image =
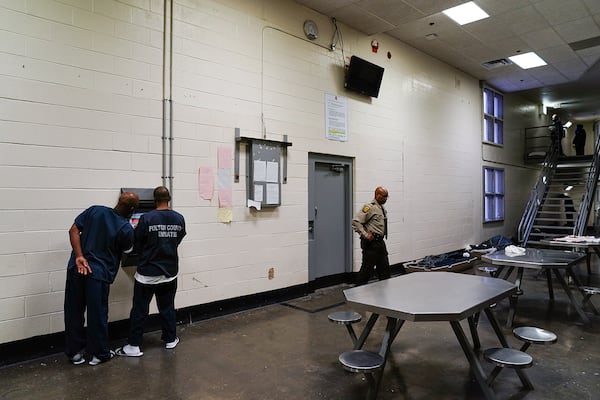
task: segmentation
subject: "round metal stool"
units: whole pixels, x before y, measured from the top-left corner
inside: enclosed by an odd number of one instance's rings
[[[536,327],[528,326],[523,327],[518,327],[513,329],[513,335],[518,339],[524,342],[524,343],[520,350],[525,351],[532,344],[539,344],[546,345],[553,344],[557,342],[557,335],[551,331]]]
[[[361,314],[353,311],[336,311],[328,315],[328,318],[331,322],[339,324],[350,324],[360,322],[362,318]]]
[[[496,276],[498,269],[497,267],[491,266],[482,266],[477,268],[479,269],[478,270],[482,272],[486,273],[493,277],[497,277]]]
[[[345,369],[351,372],[366,373],[371,373],[379,369],[383,366],[384,360],[382,356],[377,353],[363,350],[352,350],[340,354],[339,359],[340,362]]]

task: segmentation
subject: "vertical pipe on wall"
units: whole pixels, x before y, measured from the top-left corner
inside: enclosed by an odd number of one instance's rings
[[[167,168],[167,148],[166,144],[167,136],[166,129],[167,131],[167,108],[166,85],[167,51],[166,47],[167,39],[166,37],[167,33],[167,4],[168,0],[164,0],[163,9],[163,55],[162,76],[163,80],[162,84],[163,88],[162,127],[162,134],[161,138],[162,142],[162,170],[161,177],[163,186],[166,186]]]
[[[170,9],[169,46],[169,101],[170,109],[169,144],[169,172],[168,176],[169,182],[169,190],[173,198],[173,139],[174,141],[173,132],[173,103],[172,98],[173,56],[173,0],[170,0]],[[173,204],[171,201],[171,207]]]

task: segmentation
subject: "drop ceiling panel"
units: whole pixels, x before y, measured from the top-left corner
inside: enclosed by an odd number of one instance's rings
[[[466,1],[462,0],[404,0],[404,3],[411,5],[414,8],[420,11],[426,15],[434,14],[463,3]]]
[[[356,6],[386,21],[395,26],[411,21],[415,19],[422,18],[424,14],[407,4],[401,1],[375,0],[362,0],[356,3]]]
[[[540,30],[532,31],[526,33],[522,35],[523,41],[529,45],[532,49],[539,50],[556,46],[557,43],[561,43],[563,41],[553,29],[548,27]]]
[[[331,12],[340,8],[353,4],[357,0],[326,0],[328,1],[320,0],[304,0],[296,2],[301,3],[307,7],[315,10],[327,15]]]
[[[568,43],[588,39],[600,35],[600,29],[591,17],[586,17],[578,20],[556,25],[554,28],[561,37]]]
[[[461,26],[444,15],[441,10],[466,2],[466,0],[295,0],[368,35],[385,33],[426,53],[468,73],[481,80],[485,80],[498,89],[506,92],[521,91],[530,97],[545,91],[547,98],[549,91],[562,92],[566,86],[573,87],[579,86],[579,92],[600,87],[600,45],[575,51],[568,44],[600,35],[600,0],[475,0],[491,17]],[[489,70],[483,67],[481,63],[514,55],[519,52],[536,51],[549,65],[544,69],[522,70],[517,65],[504,66]],[[427,41],[426,36],[435,33],[438,37]],[[600,103],[594,114],[600,116]],[[555,84],[562,81],[563,77],[567,80],[566,84]]]
[[[547,21],[552,26],[587,17],[589,14],[583,2],[579,0],[571,0],[567,1],[563,0],[544,0],[535,4],[534,6]]]
[[[376,33],[384,32],[394,28],[394,25],[391,24],[378,17],[363,10],[355,5],[349,5],[336,10],[334,14],[335,18],[344,23],[351,26],[368,35],[372,35]]]
[[[562,62],[578,58],[577,54],[566,44],[562,44],[537,51],[538,55],[547,62],[551,64],[554,64],[558,62]]]
[[[485,11],[490,15],[497,15],[512,11],[517,10],[526,6],[529,6],[529,2],[520,0],[476,0],[475,2]]]

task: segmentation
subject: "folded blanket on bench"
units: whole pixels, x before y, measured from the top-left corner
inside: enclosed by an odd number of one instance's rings
[[[429,270],[432,270],[444,268],[450,268],[463,263],[468,263],[476,259],[476,257],[472,257],[468,252],[467,254],[463,249],[437,255],[430,255],[418,260],[407,262],[403,264],[406,267],[412,267]],[[468,256],[464,257],[466,253]]]

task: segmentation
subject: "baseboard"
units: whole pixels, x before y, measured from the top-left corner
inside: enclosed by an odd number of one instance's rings
[[[337,275],[325,277],[300,285],[250,295],[182,308],[177,310],[177,318],[178,324],[186,324],[192,322],[196,322],[267,305],[280,303],[312,293],[317,289],[343,283],[350,283],[353,278],[351,272]],[[64,332],[58,332],[53,334],[43,335],[16,341],[0,344],[0,367],[11,365],[64,352]],[[128,336],[129,321],[127,320],[109,322],[109,336],[111,340],[111,347],[116,347],[122,345]],[[158,315],[154,314],[149,317],[145,326],[145,331],[149,332],[161,329]]]

